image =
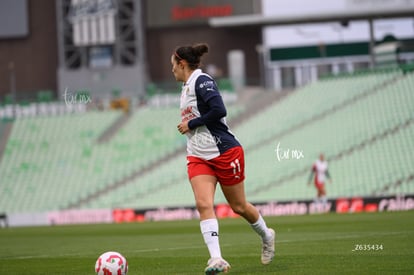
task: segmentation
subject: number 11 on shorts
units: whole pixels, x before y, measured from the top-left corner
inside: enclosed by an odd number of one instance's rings
[[[241,171],[241,169],[239,159],[235,159],[235,160],[230,163],[230,164],[233,169],[233,174],[240,173]]]

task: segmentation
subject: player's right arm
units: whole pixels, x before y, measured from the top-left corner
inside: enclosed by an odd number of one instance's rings
[[[314,176],[315,170],[315,165],[313,165],[308,179],[308,185],[310,185],[312,180]]]

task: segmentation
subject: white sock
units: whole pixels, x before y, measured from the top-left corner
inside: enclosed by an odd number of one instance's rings
[[[260,214],[259,217],[257,221],[255,223],[251,224],[251,226],[258,234],[262,239],[262,240],[266,241],[270,239],[272,236],[262,216]]]
[[[210,254],[211,259],[216,257],[221,258],[221,252],[219,242],[219,228],[217,219],[208,219],[206,220],[202,220],[200,223],[201,232]]]
[[[322,201],[323,211],[325,211],[325,207],[326,208],[328,204],[327,197],[325,196],[323,196],[321,200]]]

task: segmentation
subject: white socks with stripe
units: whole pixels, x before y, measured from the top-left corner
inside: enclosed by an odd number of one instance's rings
[[[202,234],[206,245],[207,245],[210,255],[211,258],[217,258],[215,257],[221,258],[221,252],[219,242],[219,228],[217,219],[206,219],[208,220],[204,220],[200,221],[200,225],[201,231]]]
[[[251,224],[251,226],[256,233],[261,237],[263,241],[267,241],[271,239],[272,237],[272,236],[262,216],[260,214],[259,217],[257,221],[255,223]]]
[[[205,244],[206,244],[210,254],[210,258],[221,258],[221,253],[219,241],[219,227],[217,219],[208,219],[200,221],[200,226],[201,232],[203,236]],[[256,233],[261,237],[263,241],[271,240],[272,236],[262,216],[260,214],[258,220],[254,223],[250,225]]]

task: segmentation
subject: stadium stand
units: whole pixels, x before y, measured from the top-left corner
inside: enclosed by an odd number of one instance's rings
[[[275,200],[309,199],[314,197],[314,191],[305,185],[310,165],[322,149],[331,156],[341,156],[351,148],[360,146],[365,140],[374,138],[395,125],[391,123],[385,123],[383,117],[402,124],[410,115],[411,104],[405,104],[405,108],[398,109],[401,114],[406,114],[395,121],[395,108],[399,106],[401,101],[410,102],[407,93],[411,77],[402,77],[400,70],[386,70],[375,72],[369,72],[328,79],[304,88],[256,115],[235,129],[236,134],[246,147],[247,177],[246,190],[250,199],[257,202]],[[192,205],[192,195],[189,189],[182,188],[187,182],[184,169],[168,181],[165,177],[169,172],[168,164],[153,172],[154,179],[150,175],[136,180],[133,185],[153,185],[156,191],[149,194],[137,192],[126,200],[122,195],[128,193],[126,188],[119,191],[118,200],[108,193],[107,198],[112,206],[145,208],[146,207]],[[377,186],[370,184],[373,174],[358,172],[357,177],[365,178],[365,184],[361,185],[358,180],[344,188],[341,182],[348,177],[339,174],[335,176],[338,186],[337,190],[332,190],[332,196],[363,195],[370,195]],[[307,158],[277,161],[276,150],[278,141],[286,148],[297,148],[305,152]],[[216,202],[225,202],[223,196],[218,191]],[[184,159],[184,155],[171,161],[176,163]],[[398,136],[392,135],[391,140],[397,140]],[[335,160],[332,164],[335,175]],[[394,99],[393,90],[398,91]],[[347,171],[345,163],[338,166],[344,165],[344,171]],[[388,103],[396,101],[394,106]],[[158,183],[163,188],[156,188]]]
[[[87,158],[92,156],[92,149],[94,141],[99,135],[119,114],[114,112],[103,113],[99,112],[51,117],[40,117],[16,119],[4,153],[0,167],[2,196],[1,203],[1,208],[9,212],[49,210],[58,207],[66,200],[83,192],[97,176],[94,172],[98,169],[93,162],[88,162]]]
[[[165,163],[158,166],[152,173],[148,173],[131,181],[127,184],[120,187],[113,191],[108,193],[89,203],[87,207],[94,208],[99,207],[103,205],[107,205],[112,207],[139,208],[173,207],[174,206],[189,206],[193,196],[192,192],[186,177],[185,170],[186,160],[184,152]]]
[[[246,190],[249,200],[256,202],[313,199],[315,191],[306,185],[311,164],[322,151],[329,160],[334,183],[328,186],[328,197],[373,196],[406,193],[413,193],[414,173],[412,166],[414,160],[411,152],[414,147],[414,93],[414,73],[404,73],[398,69],[392,69],[357,73],[327,78],[299,89],[251,116],[232,129],[245,147],[246,159]],[[0,165],[0,211],[7,212],[41,211],[71,208],[143,208],[193,206],[193,196],[187,179],[185,165],[185,138],[176,131],[175,126],[179,116],[176,107],[160,108],[143,108],[134,112],[116,132],[107,139],[99,139],[124,114],[119,112],[88,112],[83,114],[15,119]],[[231,118],[243,113],[243,107],[232,107]],[[216,203],[225,202],[221,192],[217,192]],[[301,151],[303,158],[292,153]],[[278,153],[288,158],[281,159]]]
[[[105,131],[120,120],[124,114],[120,112],[89,112],[85,113],[59,116],[24,118],[16,119],[0,165],[0,174],[2,175],[1,196],[0,208],[8,212],[42,211],[67,208],[91,196],[102,193],[106,190],[111,190],[131,179],[142,170],[152,166],[156,166],[158,161],[173,153],[179,148],[183,152],[185,138],[177,132],[175,126],[180,117],[176,107],[167,108],[142,108],[133,113],[121,129],[108,140],[101,138]],[[241,107],[234,107],[234,113],[240,112]]]
[[[276,145],[268,145],[259,152],[254,152],[247,158],[254,163],[247,167],[247,170],[253,178],[265,175],[264,179],[249,190],[252,200],[269,200],[308,199],[314,197],[314,190],[305,186],[311,163],[323,151],[331,160],[331,171],[336,183],[328,187],[329,195],[333,197],[366,196],[372,195],[374,189],[386,182],[392,182],[395,178],[385,179],[381,173],[385,172],[392,173],[389,168],[397,166],[397,170],[402,174],[412,172],[412,168],[398,165],[409,153],[402,148],[413,148],[404,146],[401,139],[403,125],[410,124],[414,116],[413,96],[409,88],[412,84],[413,74],[405,77],[400,76],[378,87],[366,96],[314,122],[310,122],[303,127],[284,136],[281,142],[287,148],[298,147],[305,152],[305,158],[301,160],[295,160],[281,161],[276,164],[266,165],[270,160],[259,162],[267,152],[271,151]],[[389,152],[393,148],[388,148],[388,158],[381,158],[386,163],[380,163],[376,152],[382,148],[375,144],[382,140],[389,140],[388,145],[395,146],[396,152]],[[372,151],[371,147],[380,149]]]

